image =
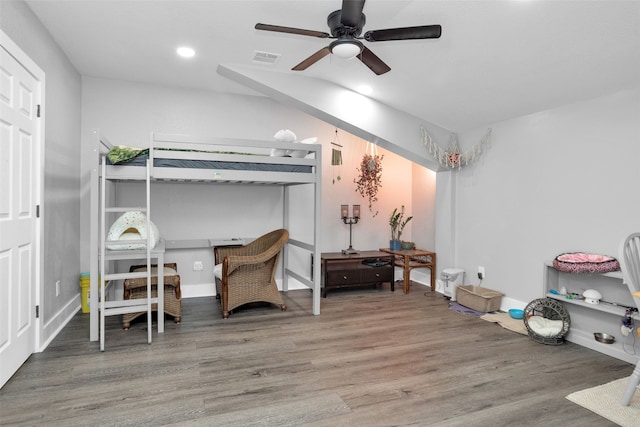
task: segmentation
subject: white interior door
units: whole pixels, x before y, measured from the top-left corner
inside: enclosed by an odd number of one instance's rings
[[[25,66],[24,61],[15,56],[17,47],[2,33],[0,52],[0,388],[36,349],[37,329],[36,312],[39,278],[39,229],[37,207],[39,198],[41,170],[40,165],[40,125],[38,115],[38,105],[41,100],[42,83]]]

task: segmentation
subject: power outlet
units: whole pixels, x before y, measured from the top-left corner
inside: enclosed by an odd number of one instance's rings
[[[61,291],[61,281],[59,280],[58,279],[55,283],[55,291],[56,297],[60,295]]]
[[[485,267],[483,266],[479,266],[478,269],[478,277],[481,281],[482,280],[485,278]]]
[[[203,265],[202,261],[195,261],[193,265],[193,271],[202,271],[203,269]]]

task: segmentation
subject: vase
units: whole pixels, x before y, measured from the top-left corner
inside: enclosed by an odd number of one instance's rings
[[[399,240],[390,240],[390,249],[396,251],[401,250],[401,241]]]

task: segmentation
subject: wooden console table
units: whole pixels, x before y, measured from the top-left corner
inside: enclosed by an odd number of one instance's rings
[[[379,250],[393,255],[395,259],[395,265],[403,268],[403,280],[404,278],[403,288],[404,294],[409,293],[410,287],[410,271],[415,268],[430,268],[430,278],[431,292],[435,291],[436,255],[437,253],[420,249],[404,250],[392,250],[388,248],[382,248]]]
[[[385,282],[390,282],[391,287],[391,291],[394,291],[394,257],[387,253],[376,251],[362,251],[356,254],[343,254],[340,252],[322,253],[321,256],[322,297],[326,298],[327,290],[331,288],[360,286],[378,284]],[[367,265],[362,262],[367,259],[376,260],[387,263],[383,265]]]

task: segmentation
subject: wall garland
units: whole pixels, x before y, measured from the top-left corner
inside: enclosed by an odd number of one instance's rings
[[[489,144],[490,137],[492,129],[489,129],[480,142],[476,144],[468,150],[461,154],[456,133],[451,134],[448,148],[444,149],[438,145],[421,125],[421,131],[423,144],[431,155],[442,165],[451,169],[459,168],[466,166],[472,162],[481,154],[483,149]]]

